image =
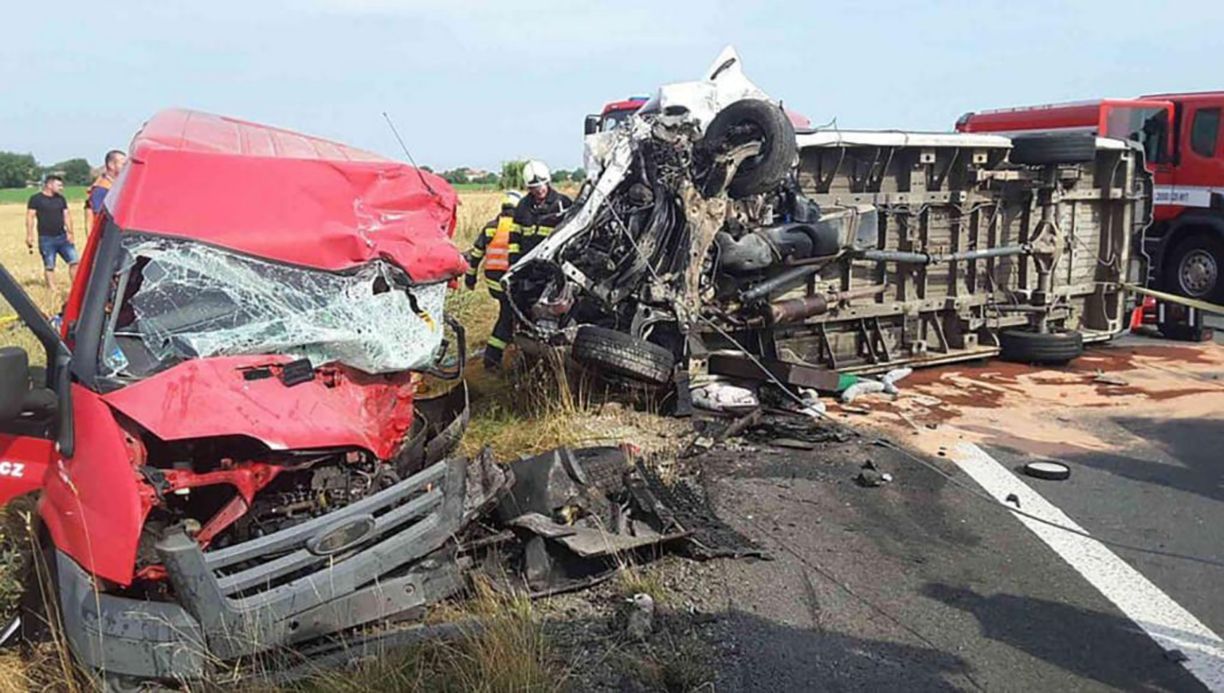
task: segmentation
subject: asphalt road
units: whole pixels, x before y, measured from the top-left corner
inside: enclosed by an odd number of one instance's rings
[[[1224,346],[1204,345],[1192,348],[1125,339],[1064,370],[1040,371],[995,366],[949,367],[916,377],[909,396],[864,415],[838,415],[861,437],[817,444],[810,451],[771,447],[767,431],[746,450],[713,450],[702,460],[720,516],[773,553],[773,561],[719,561],[704,568],[711,592],[700,608],[725,615],[725,653],[720,662],[720,690],[1204,690],[1204,685],[1074,566],[1005,509],[966,490],[979,488],[951,459],[954,445],[972,442],[1009,469],[1032,459],[1057,457],[1072,467],[1072,478],[1062,482],[1025,479],[1025,483],[1095,537],[1135,548],[1107,548],[1216,635],[1224,632],[1224,410]],[[879,488],[865,488],[852,481],[867,459],[896,478]],[[872,441],[882,435],[914,447],[943,474]],[[1095,383],[1097,370],[1113,374],[1125,384]]]

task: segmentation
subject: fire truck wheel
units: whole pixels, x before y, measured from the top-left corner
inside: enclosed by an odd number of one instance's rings
[[[1032,330],[1002,330],[998,335],[1001,358],[1009,361],[1040,364],[1059,364],[1071,361],[1083,353],[1083,342],[1081,333],[1074,331],[1068,331],[1041,333]]]
[[[727,146],[758,140],[762,142],[760,154],[746,160],[740,165],[728,187],[728,192],[737,199],[769,191],[779,185],[791,171],[798,157],[798,152],[794,129],[782,108],[765,100],[748,98],[732,103],[718,113],[709,124],[699,146],[709,153]]]
[[[1224,244],[1218,237],[1204,233],[1198,233],[1180,241],[1174,246],[1165,263],[1165,288],[1174,293],[1215,303],[1224,303],[1224,281],[1221,276],[1221,271],[1224,267]]]
[[[1012,163],[1030,165],[1065,164],[1091,162],[1096,159],[1096,137],[1089,133],[1042,133],[1038,134],[1023,135],[1012,138],[1012,148],[1009,158]]]
[[[572,356],[575,361],[596,370],[655,385],[662,385],[670,383],[675,360],[673,355],[668,349],[621,332],[585,324],[577,331],[572,348]]]

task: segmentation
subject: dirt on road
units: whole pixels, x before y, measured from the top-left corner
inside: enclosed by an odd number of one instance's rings
[[[1177,345],[1154,340],[1127,337],[1123,343],[1089,350],[1084,356],[1064,366],[1039,367],[996,361],[921,369],[901,382],[901,394],[893,400],[883,395],[856,400],[854,405],[870,409],[867,415],[852,413],[836,405],[830,408],[836,419],[894,436],[899,440],[934,456],[960,440],[1002,446],[1035,455],[1056,457],[1114,449],[1127,443],[1107,435],[1091,424],[1092,418],[1125,414],[1170,420],[1224,417],[1224,348],[1211,343]]]

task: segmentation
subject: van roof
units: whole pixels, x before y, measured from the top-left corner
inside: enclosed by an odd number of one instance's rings
[[[270,260],[328,270],[345,270],[382,257],[402,267],[415,282],[426,283],[460,275],[467,266],[452,242],[457,195],[440,177],[367,151],[278,128],[196,111],[175,109],[159,112],[142,127],[131,143],[129,161],[106,200],[106,207],[117,225],[125,231],[144,232],[197,240]]]

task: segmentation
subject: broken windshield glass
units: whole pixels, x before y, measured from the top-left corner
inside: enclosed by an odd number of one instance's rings
[[[106,376],[143,377],[186,359],[220,356],[277,354],[309,359],[315,366],[336,361],[371,374],[420,369],[431,365],[442,339],[442,319],[445,283],[414,287],[403,269],[379,260],[347,273],[336,273],[279,264],[190,241],[132,233],[123,239],[124,259],[114,279],[113,294],[120,298],[111,313],[101,358]]]

